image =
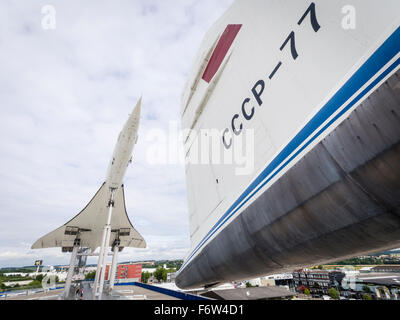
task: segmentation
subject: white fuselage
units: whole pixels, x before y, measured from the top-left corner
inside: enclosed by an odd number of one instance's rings
[[[140,100],[132,113],[129,117],[125,125],[118,138],[113,154],[107,173],[106,182],[109,188],[114,189],[118,189],[122,184],[123,179],[127,168],[131,161],[132,153],[135,144],[136,144],[138,137],[138,131],[140,116],[141,101]]]
[[[190,73],[182,97],[182,128],[188,132],[185,142],[186,160],[197,159],[199,152],[204,152],[204,159],[211,159],[214,155],[209,148],[200,148],[203,137],[202,132],[216,131],[215,155],[234,150],[253,150],[248,157],[251,170],[244,174],[239,174],[237,168],[246,164],[218,161],[203,162],[187,161],[186,174],[190,226],[191,250],[180,272],[186,268],[204,249],[252,204],[292,168],[320,142],[331,134],[367,96],[364,90],[382,84],[374,81],[397,70],[391,64],[400,57],[394,41],[390,42],[399,26],[399,2],[387,0],[383,4],[362,0],[352,1],[351,7],[345,0],[329,1],[307,1],[237,0],[206,34]],[[256,216],[272,220],[272,214],[279,211],[268,209],[271,202],[265,202]],[[236,228],[230,240],[233,249],[238,247],[247,231],[240,235]],[[283,206],[293,192],[287,187],[287,198],[274,199]],[[357,18],[354,27],[349,23],[350,15],[355,10]],[[306,173],[295,181],[303,181],[307,177]],[[252,134],[249,140],[244,136],[247,132]],[[265,242],[257,239],[256,247]],[[232,253],[236,260],[241,255]],[[352,100],[353,95],[360,98],[356,101]],[[218,269],[220,265],[214,264],[213,268]],[[354,81],[347,85],[352,76]],[[379,54],[372,55],[380,48]]]

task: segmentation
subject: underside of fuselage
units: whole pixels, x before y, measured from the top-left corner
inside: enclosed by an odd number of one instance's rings
[[[356,108],[350,115],[327,136],[317,144],[271,186],[261,194],[233,220],[216,235],[178,274],[176,284],[182,288],[195,288],[228,281],[247,279],[262,275],[291,271],[296,268],[337,261],[349,257],[400,247],[400,72],[397,71]]]

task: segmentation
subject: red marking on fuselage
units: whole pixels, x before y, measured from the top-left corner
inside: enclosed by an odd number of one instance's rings
[[[209,83],[213,78],[220,67],[226,55],[233,43],[242,26],[243,25],[234,25],[232,24],[227,26],[218,43],[212,55],[203,75],[202,79]]]

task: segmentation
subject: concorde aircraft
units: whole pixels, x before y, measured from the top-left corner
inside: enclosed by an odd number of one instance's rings
[[[138,131],[141,109],[141,99],[140,99],[124,126],[119,136],[110,162],[105,181],[86,207],[72,219],[60,227],[39,239],[32,245],[32,249],[61,247],[63,252],[72,252],[70,268],[66,283],[65,295],[68,295],[72,276],[72,272],[79,249],[86,249],[93,254],[96,249],[100,247],[99,259],[94,288],[94,293],[100,300],[103,289],[106,266],[107,249],[111,246],[114,253],[112,266],[110,270],[111,275],[109,279],[112,287],[114,278],[118,252],[122,251],[124,247],[145,248],[146,242],[132,224],[128,217],[125,204],[124,185],[122,184],[127,168],[132,161],[132,151],[138,139]]]

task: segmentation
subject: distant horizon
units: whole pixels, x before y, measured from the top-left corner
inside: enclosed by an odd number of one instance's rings
[[[118,264],[125,263],[129,263],[134,262],[132,263],[141,262],[153,262],[172,261],[181,261],[185,260],[181,258],[177,258],[175,259],[147,259],[129,260],[119,261]],[[32,264],[33,265],[13,266],[0,266],[0,269],[11,268],[20,268],[37,267],[36,265]],[[68,263],[62,264],[45,264],[45,263],[40,267],[45,266],[55,266],[53,267],[62,266],[69,266],[69,261]],[[90,264],[86,264],[86,266],[95,265],[97,265],[97,263],[88,263]]]
[[[123,261],[117,263],[120,264],[128,263],[147,262],[151,262],[178,261],[183,261],[183,259],[159,259],[161,260],[148,259],[144,260],[142,259],[133,261],[135,260]],[[23,266],[12,266],[0,267],[0,270],[4,269],[15,268],[37,268],[37,266],[33,265],[25,265]],[[69,266],[69,263],[65,263],[67,264],[48,264],[50,265],[44,264],[41,266],[39,267],[48,266],[58,267],[61,266]],[[96,263],[92,263],[90,264],[85,265],[88,266],[95,266],[98,264]]]
[[[184,261],[184,258],[175,258],[171,259],[149,259],[127,260],[118,262],[118,264],[128,263],[145,262],[152,262],[173,261]],[[399,252],[400,254],[400,248],[396,248],[396,249],[387,250],[369,254],[366,255],[369,256],[373,256],[382,255],[388,253]],[[0,266],[0,270],[4,269],[17,268],[29,268],[33,267],[35,268],[38,266],[32,265],[26,265],[22,266]],[[68,263],[62,264],[44,264],[40,267],[45,266],[51,266],[55,267],[64,266],[69,266],[69,261]],[[90,263],[85,266],[96,266],[97,262],[95,263]],[[355,257],[350,258],[348,259],[356,258],[360,256],[353,256]]]

